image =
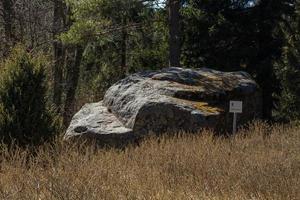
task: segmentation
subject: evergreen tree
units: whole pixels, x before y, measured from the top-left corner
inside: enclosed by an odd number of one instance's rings
[[[45,76],[43,66],[43,61],[41,58],[35,57],[26,52],[23,48],[17,47],[13,52],[9,59],[1,66],[0,87],[0,140],[7,144],[14,142],[21,146],[34,145],[38,145],[45,141],[49,141],[53,137],[56,132],[56,123],[51,113],[47,108],[46,103],[46,98]]]
[[[97,100],[102,97],[108,87],[126,75],[140,70],[155,69],[166,66],[168,61],[167,56],[168,47],[167,34],[167,22],[166,11],[159,7],[155,7],[155,1],[123,0],[91,0],[81,1],[69,0],[68,3],[72,11],[72,18],[74,22],[70,29],[61,37],[66,44],[72,44],[81,45],[84,49],[81,69],[80,85],[78,91],[79,95],[94,96]]]
[[[300,119],[300,31],[300,3],[297,1],[297,11],[294,18],[289,19],[291,23],[281,23],[281,29],[285,38],[285,44],[282,55],[281,60],[276,63],[276,74],[280,82],[281,88],[281,92],[278,96],[277,94],[278,100],[276,116],[280,119],[289,120],[287,121],[293,120]]]
[[[265,119],[271,119],[275,100],[272,95],[279,93],[279,81],[275,73],[274,63],[281,55],[284,40],[278,29],[279,23],[289,23],[286,19],[294,14],[294,0],[284,0],[280,1],[266,0],[255,1],[240,0],[236,1],[228,0],[207,0],[203,1],[195,0],[189,0],[183,10],[184,22],[184,39],[182,60],[186,66],[193,67],[198,67],[205,66],[220,69],[225,71],[242,70],[248,71],[256,80],[261,87],[263,98],[263,115]]]

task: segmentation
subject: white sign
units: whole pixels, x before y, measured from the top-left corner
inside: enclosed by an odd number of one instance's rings
[[[242,113],[243,111],[243,102],[241,101],[230,101],[230,113]]]

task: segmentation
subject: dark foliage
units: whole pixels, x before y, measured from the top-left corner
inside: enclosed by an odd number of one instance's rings
[[[49,141],[53,137],[56,132],[56,124],[51,112],[47,109],[46,102],[46,98],[45,75],[43,67],[43,60],[37,57],[33,57],[22,48],[16,48],[7,60],[1,67],[0,94],[0,139],[4,141],[4,143],[9,144],[13,142],[21,146],[34,145],[38,145],[45,141]]]

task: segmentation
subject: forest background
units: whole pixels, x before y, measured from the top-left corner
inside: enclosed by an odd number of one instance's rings
[[[106,90],[114,83],[129,74],[139,71],[159,69],[170,66],[195,68],[200,67],[207,67],[224,71],[242,70],[251,74],[261,87],[263,99],[263,116],[265,120],[285,122],[297,120],[300,116],[300,53],[299,31],[300,23],[300,0],[225,0],[121,0],[0,0],[0,45],[1,77],[2,85],[0,89],[0,130],[10,133],[19,123],[20,132],[24,133],[24,124],[29,123],[23,118],[40,119],[39,124],[44,124],[42,128],[35,130],[52,130],[47,123],[53,124],[55,120],[51,119],[53,113],[61,119],[62,125],[67,126],[75,112],[85,103],[101,100]],[[29,110],[19,109],[42,104],[39,108]],[[25,126],[31,133],[33,126]],[[24,87],[30,83],[32,88]],[[34,70],[38,64],[40,70]],[[16,101],[20,97],[22,103]]]

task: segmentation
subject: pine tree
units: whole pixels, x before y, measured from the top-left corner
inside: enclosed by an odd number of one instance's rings
[[[276,64],[276,73],[281,85],[281,91],[280,95],[277,95],[278,99],[277,110],[277,118],[290,121],[293,120],[300,119],[300,30],[300,6],[299,2],[297,6],[296,17],[292,18],[290,24],[281,24],[282,31],[285,38],[285,45],[283,49],[282,57]]]
[[[80,76],[77,94],[79,96],[93,96],[93,100],[98,100],[102,98],[108,87],[128,74],[147,69],[155,69],[167,66],[168,61],[167,54],[168,50],[167,23],[167,12],[162,8],[156,6],[154,0],[145,1],[135,0],[87,0],[83,1],[69,0],[68,5],[72,11],[73,24],[68,31],[64,33],[61,37],[65,44],[72,45],[80,45],[83,49],[83,55],[80,70]]]
[[[17,47],[5,63],[1,66],[0,87],[0,140],[7,144],[14,142],[21,146],[33,145],[37,145],[49,140],[56,134],[56,124],[52,114],[47,108],[46,103],[46,89],[44,81],[45,77],[42,58],[34,57],[28,53],[23,48]]]
[[[295,0],[283,0],[279,1],[269,0],[261,0],[257,1],[249,0],[239,0],[235,1],[229,0],[208,0],[204,1],[194,0],[189,0],[183,10],[184,22],[184,41],[182,53],[183,63],[189,67],[207,67],[216,68],[225,71],[232,71],[241,70],[249,72],[256,80],[261,87],[263,99],[263,117],[268,120],[273,118],[272,113],[275,103],[274,95],[280,92],[278,87],[279,81],[275,73],[274,62],[281,56],[284,39],[278,30],[278,24],[283,23],[291,23],[287,19],[294,14],[294,6]]]

